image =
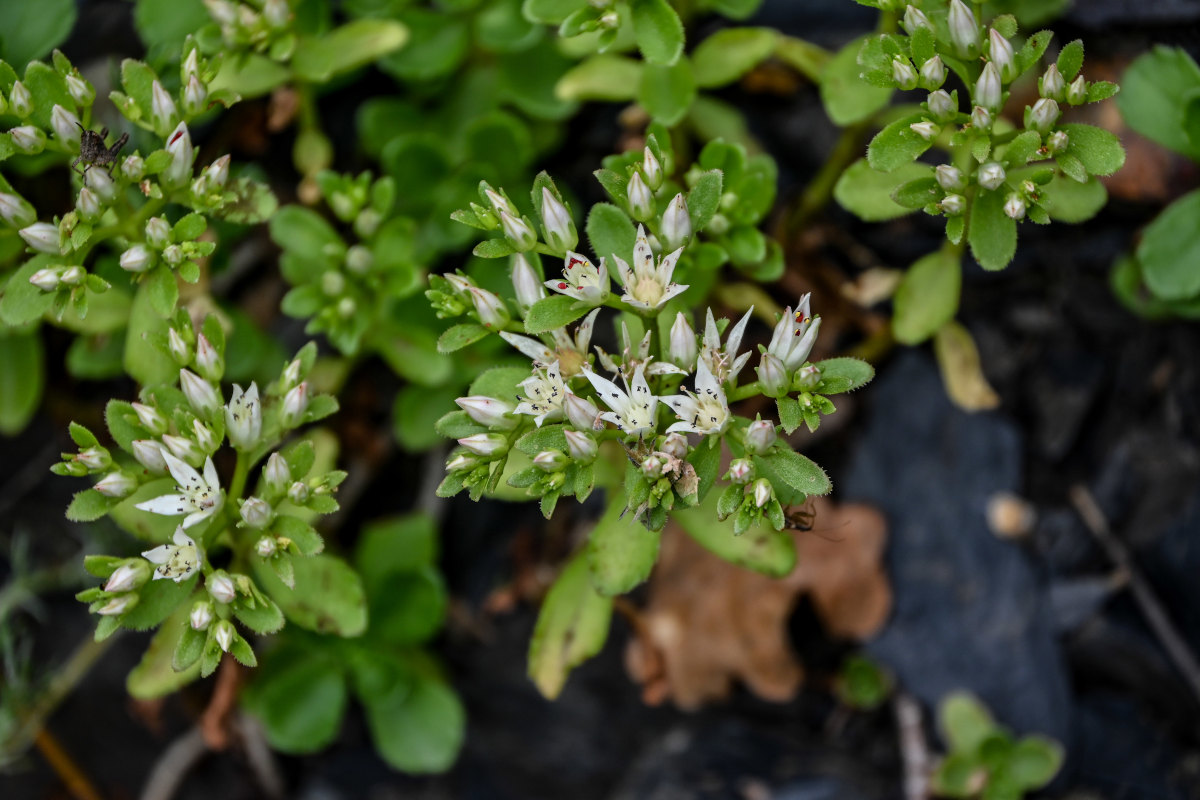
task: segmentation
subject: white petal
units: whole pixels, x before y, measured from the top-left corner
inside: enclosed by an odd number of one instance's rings
[[[671,396],[664,396],[659,399],[667,405],[682,419],[690,420],[698,413],[698,404],[694,399],[685,395],[675,395]]]
[[[631,389],[631,399],[636,401],[643,402],[652,396],[647,382],[645,378],[643,366],[639,364],[634,374]]]
[[[684,248],[680,247],[663,258],[660,264],[657,273],[660,281],[664,286],[670,283],[676,264],[682,253]]]
[[[585,316],[583,320],[577,328],[574,339],[575,343],[575,349],[580,353],[586,355],[589,348],[596,318],[601,308],[598,307]]]
[[[753,310],[753,305],[737,324],[733,328],[728,334],[726,340],[725,352],[732,356],[736,354],[740,346],[743,334]]]
[[[688,289],[690,285],[667,283],[664,292],[657,305],[660,307],[670,300]]]
[[[720,385],[705,362],[701,361],[698,364],[695,382],[696,390],[698,394],[709,394],[712,396],[719,396],[723,399],[724,395]]]
[[[165,564],[170,558],[175,549],[174,547],[164,544],[150,550],[142,552],[141,555],[153,564]]]
[[[553,351],[542,342],[527,336],[501,331],[499,335],[507,342],[524,355],[529,358],[540,363],[548,363],[555,358]]]
[[[583,374],[596,391],[600,399],[612,410],[623,416],[628,414],[630,403],[629,397],[611,381],[590,370],[584,370]]]
[[[639,224],[633,252],[633,269],[639,277],[646,275],[654,275],[654,263],[652,251],[645,235],[643,226]]]
[[[703,346],[709,349],[715,351],[720,349],[720,337],[711,308],[707,308],[706,315],[705,329],[703,339]]]
[[[137,504],[135,508],[157,514],[171,516],[175,516],[185,513],[194,509],[194,505],[183,494],[167,494]]]
[[[612,259],[616,262],[617,268],[617,275],[620,283],[628,290],[637,284],[637,275],[624,260],[614,254]]]
[[[173,535],[173,540],[176,545],[181,546],[186,546],[195,547],[195,541],[184,532],[184,527],[182,526],[177,527]]]
[[[735,381],[740,372],[752,355],[754,351],[749,351],[737,357],[731,366],[727,380],[731,381]]]
[[[667,427],[666,433],[684,432],[697,433],[702,433],[699,429],[683,419]]]
[[[207,457],[204,466],[204,479],[209,489],[215,490],[219,488],[219,480],[216,469],[211,457]]]
[[[687,371],[669,362],[663,361],[654,361],[647,366],[644,373],[649,376],[673,374],[676,375],[688,375]]]
[[[196,470],[164,449],[162,454],[172,476],[181,490],[187,491],[200,488],[201,482],[201,476]]]
[[[626,293],[621,296],[621,301],[632,307],[645,310],[650,310],[651,308],[648,304],[633,297],[631,294]]]
[[[212,515],[214,509],[204,509],[189,514],[182,522],[181,527],[185,528],[189,528],[197,524]]]

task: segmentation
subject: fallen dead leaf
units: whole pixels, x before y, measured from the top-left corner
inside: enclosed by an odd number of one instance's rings
[[[649,598],[645,609],[620,608],[632,621],[636,634],[626,650],[626,667],[632,678],[643,685],[643,700],[652,706],[669,699],[681,708],[692,709],[727,696],[737,680],[763,699],[780,702],[793,698],[803,680],[803,668],[788,641],[788,620],[800,596],[807,593],[831,635],[864,640],[879,631],[891,609],[892,593],[881,563],[887,528],[882,514],[869,506],[850,504],[838,506],[820,497],[816,502],[815,532],[793,531],[798,553],[797,567],[785,578],[775,579],[732,565],[712,554],[673,524],[664,532],[660,560],[649,586]]]

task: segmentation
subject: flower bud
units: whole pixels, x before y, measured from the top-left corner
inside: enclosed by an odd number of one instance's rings
[[[195,362],[197,370],[201,376],[210,381],[219,381],[223,375],[224,364],[221,356],[205,335],[201,333],[197,337]]]
[[[163,454],[162,446],[159,442],[147,439],[132,441],[133,454],[136,460],[152,473],[165,474],[168,470]]]
[[[666,470],[666,462],[661,457],[654,455],[650,455],[645,458],[640,466],[643,476],[649,480],[653,481],[662,476]]]
[[[965,58],[974,55],[977,51],[979,40],[979,29],[973,12],[960,0],[951,0],[948,18],[949,34],[959,56]]]
[[[60,283],[61,268],[44,268],[36,271],[29,279],[30,283],[45,292],[54,291],[59,287]]]
[[[1034,103],[1027,116],[1026,125],[1042,134],[1048,133],[1057,121],[1061,114],[1060,110],[1056,101],[1048,98],[1042,98]]]
[[[168,188],[178,188],[184,186],[190,182],[192,175],[192,165],[195,157],[195,153],[186,123],[180,122],[167,140],[166,150],[171,155],[172,159],[170,163],[160,175],[160,181]]]
[[[263,18],[272,29],[279,30],[285,29],[289,24],[291,17],[291,12],[286,0],[266,0],[263,6]]]
[[[1088,93],[1087,85],[1082,75],[1080,75],[1067,87],[1066,94],[1066,99],[1069,104],[1074,105],[1079,105],[1086,102]]]
[[[910,36],[914,34],[918,28],[923,28],[933,32],[934,28],[928,17],[914,5],[908,5],[905,10],[901,25]]]
[[[1048,98],[1058,101],[1064,100],[1066,87],[1065,81],[1055,62],[1051,63],[1039,80],[1039,93],[1041,97]]]
[[[682,312],[678,312],[669,334],[668,356],[671,363],[683,369],[690,371],[695,365],[698,354],[698,344],[696,334],[687,318]]]
[[[790,387],[790,378],[782,360],[777,356],[770,353],[764,353],[761,357],[759,366],[755,369],[764,394],[773,397],[781,397],[787,394]]]
[[[181,63],[181,82],[187,82],[192,76],[199,77],[200,72],[199,57],[199,48],[193,45]]]
[[[469,451],[478,455],[486,457],[503,454],[508,448],[508,440],[504,435],[496,433],[482,433],[458,439],[458,443]]]
[[[1046,138],[1046,146],[1047,151],[1050,155],[1066,150],[1069,144],[1069,135],[1064,131],[1059,130],[1052,133]]]
[[[962,191],[966,186],[966,180],[960,169],[948,164],[943,164],[936,167],[935,172],[936,178],[939,185],[942,189],[948,192],[953,192]]]
[[[948,216],[958,216],[964,213],[966,205],[965,197],[960,194],[947,194],[938,205],[942,212]]]
[[[820,383],[822,378],[822,372],[820,367],[814,364],[810,364],[799,369],[794,378],[793,384],[795,388],[804,391],[810,391],[816,389]]]
[[[223,652],[227,653],[237,637],[236,630],[231,622],[227,620],[221,620],[216,623],[213,633],[214,638]]]
[[[760,478],[753,483],[753,495],[755,504],[757,508],[762,508],[770,502],[773,496],[773,488],[770,482],[765,478]]]
[[[270,505],[260,498],[252,496],[246,499],[241,505],[240,512],[243,521],[251,528],[260,530],[266,528],[274,518],[274,511]]]
[[[941,57],[936,55],[923,63],[920,72],[920,85],[927,90],[937,90],[942,86],[946,78],[946,70]]]
[[[659,161],[648,145],[643,151],[642,172],[644,178],[647,184],[652,191],[657,191],[661,185],[664,177],[662,168]]]
[[[9,98],[13,112],[22,119],[28,118],[34,109],[32,95],[22,82],[18,80],[14,84],[10,92]]]
[[[130,610],[139,601],[139,596],[135,594],[124,594],[109,600],[106,605],[97,610],[97,614],[108,616],[118,616]]]
[[[936,124],[927,120],[918,123],[914,123],[909,126],[911,130],[927,141],[931,140],[940,133],[941,128]]]
[[[168,349],[174,360],[181,365],[189,363],[192,359],[192,345],[184,339],[182,335],[174,328],[168,328]]]
[[[775,443],[777,438],[774,423],[767,420],[757,419],[747,427],[745,444],[747,451],[755,455],[765,455]]]
[[[556,450],[545,450],[538,453],[532,460],[534,466],[547,473],[553,473],[561,471],[568,465],[569,461],[567,455],[560,451]]]
[[[550,191],[549,187],[543,186],[542,197],[541,215],[547,244],[556,250],[564,252],[574,249],[578,242],[578,235],[573,222],[568,211],[564,205],[554,193]]]
[[[1003,167],[999,162],[990,162],[979,166],[977,173],[977,181],[983,188],[994,191],[1004,184],[1007,176]]]
[[[506,237],[519,252],[529,251],[537,242],[537,235],[523,218],[501,211],[500,214],[501,226]]]
[[[734,484],[739,485],[744,485],[749,483],[755,476],[756,470],[752,460],[745,458],[740,458],[731,462],[727,475],[728,479]]]
[[[918,84],[918,75],[910,63],[905,59],[897,57],[892,60],[892,69],[893,79],[899,89],[906,90],[910,90],[916,88]]]
[[[83,187],[79,193],[76,204],[76,209],[81,219],[88,222],[94,221],[102,214],[104,209],[96,195],[87,187]]]
[[[993,27],[989,32],[989,55],[991,62],[997,66],[1001,79],[1006,82],[1011,81],[1017,77],[1018,69],[1015,60],[1015,54],[1011,44]]]
[[[472,455],[460,452],[452,456],[446,463],[446,470],[449,472],[464,471],[473,469],[481,463],[479,459]]]
[[[65,109],[56,103],[51,110],[51,126],[54,130],[56,139],[61,142],[75,146],[79,144],[81,133],[78,117],[72,112]]]
[[[188,81],[185,87],[183,97],[183,106],[185,114],[192,116],[196,116],[206,111],[207,90],[196,76],[192,76]]]
[[[301,379],[302,364],[300,359],[296,358],[287,364],[281,374],[280,383],[280,390],[285,391],[289,390],[298,385]]]
[[[662,452],[674,458],[682,460],[686,458],[689,452],[689,446],[686,436],[678,432],[674,432],[664,436],[657,449]]]
[[[582,432],[567,428],[563,432],[567,442],[567,452],[571,460],[586,464],[590,463],[595,459],[598,452],[598,444],[592,437]]]
[[[485,195],[488,199],[497,214],[506,213],[511,216],[519,216],[515,208],[505,196],[489,188],[485,190]]]
[[[972,112],[970,121],[972,126],[982,131],[986,131],[991,129],[993,122],[992,114],[986,109],[980,106],[975,106]]]
[[[269,491],[273,493],[283,493],[291,482],[292,477],[287,462],[280,453],[274,452],[268,459],[263,471],[263,479]]]
[[[123,563],[110,575],[103,588],[107,592],[127,592],[137,588],[146,582],[150,575],[149,563],[141,559],[134,559]]]
[[[929,111],[938,122],[946,123],[951,121],[958,115],[958,109],[954,98],[944,90],[939,89],[930,93],[927,98],[927,106]]]
[[[339,317],[346,320],[353,318],[357,312],[357,304],[351,297],[343,297],[338,302],[336,306],[336,311]]]
[[[374,257],[369,248],[360,244],[355,244],[347,249],[344,262],[347,270],[352,273],[357,275],[364,276],[368,274],[374,265]]]
[[[1003,208],[1006,215],[1015,220],[1020,220],[1024,218],[1026,213],[1027,208],[1026,203],[1022,197],[1016,193],[1010,193],[1007,198]]]
[[[999,70],[994,62],[990,62],[984,67],[976,84],[973,99],[976,104],[994,113],[999,110],[1002,104],[1003,96],[1002,84]]]
[[[177,458],[193,466],[200,464],[204,459],[206,454],[199,446],[197,442],[185,437],[167,434],[162,436],[162,442],[168,451]]]
[[[213,599],[220,603],[225,604],[233,602],[236,597],[236,588],[234,583],[230,576],[222,571],[218,571],[208,578],[206,585],[208,592]]]
[[[199,631],[205,630],[213,622],[213,611],[212,604],[206,601],[196,601],[189,614],[189,623],[192,629]]]
[[[180,386],[192,409],[199,415],[206,418],[211,418],[223,405],[221,397],[217,390],[207,381],[188,369],[180,369]]]
[[[247,390],[243,391],[239,385],[234,385],[231,398],[225,410],[226,429],[230,443],[237,449],[243,451],[251,451],[259,445],[262,435],[262,408],[256,383],[252,382]],[[205,341],[201,335],[200,340]]]
[[[655,203],[652,193],[639,172],[634,171],[627,184],[627,197],[632,215],[638,222],[646,222],[655,212]]]
[[[158,80],[154,80],[151,87],[152,91],[150,118],[155,131],[160,135],[178,124],[179,116],[174,100]]]
[[[600,413],[599,409],[590,401],[567,390],[563,403],[564,413],[571,425],[580,430],[593,430]]]
[[[135,154],[127,157],[122,161],[121,168],[122,175],[132,181],[140,181],[144,174],[144,161],[141,156]]]
[[[154,407],[137,402],[131,404],[137,416],[141,426],[153,434],[158,435],[165,433],[168,427],[167,421],[159,411]]]
[[[137,481],[132,477],[121,471],[113,471],[96,483],[94,488],[103,495],[114,498],[123,498],[132,493],[137,487]]]
[[[31,204],[18,195],[9,193],[0,193],[0,217],[9,225],[15,228],[24,228],[34,223],[37,219],[36,211]]]
[[[256,541],[255,546],[255,554],[262,558],[269,558],[275,555],[278,549],[278,544],[275,538],[271,536],[263,536]]]
[[[47,223],[35,223],[24,228],[19,231],[20,236],[30,247],[39,252],[56,255],[60,253],[59,241],[60,237],[58,226]]]
[[[502,328],[509,321],[510,316],[503,302],[498,296],[491,292],[478,287],[471,287],[470,296],[477,314],[481,323],[487,328]]]
[[[145,233],[146,243],[151,247],[161,250],[170,243],[171,228],[165,217],[152,217],[145,225]]]
[[[692,227],[685,197],[682,193],[678,193],[671,201],[663,216],[660,234],[665,251],[670,252],[684,246],[690,238],[692,233]]]
[[[87,277],[87,272],[82,266],[71,266],[63,270],[59,277],[61,284],[73,287],[82,285]]]
[[[119,266],[126,271],[133,273],[140,273],[149,270],[156,260],[156,255],[144,244],[138,242],[122,253],[119,260]]]
[[[537,302],[546,297],[545,287],[530,262],[527,255],[519,252],[512,257],[512,270],[511,277],[517,306],[522,315],[527,314],[530,308]]]
[[[308,391],[307,382],[302,382],[288,391],[284,398],[280,413],[280,423],[286,429],[294,428],[303,422],[303,417],[308,405]]]
[[[302,481],[295,481],[288,489],[288,499],[294,504],[303,506],[308,501],[310,494],[307,484]]]
[[[177,244],[171,244],[162,250],[162,258],[168,265],[174,267],[179,265],[184,260],[184,253],[182,247]]]
[[[210,186],[218,188],[224,187],[228,179],[230,162],[230,156],[227,154],[217,159],[205,169],[204,174]]]
[[[507,430],[515,428],[519,421],[511,415],[515,407],[504,401],[484,395],[474,395],[455,399],[455,403],[475,422],[486,427]]]
[[[67,75],[65,81],[67,86],[68,92],[77,105],[84,107],[90,106],[94,102],[95,96],[95,91],[90,83],[78,76],[74,75]]]

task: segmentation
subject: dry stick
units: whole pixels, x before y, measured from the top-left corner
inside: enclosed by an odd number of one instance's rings
[[[43,728],[35,736],[35,744],[42,755],[63,782],[68,792],[77,800],[101,800],[99,793],[75,762],[58,741],[47,729]]]
[[[140,796],[140,800],[170,800],[174,795],[192,768],[208,751],[204,736],[199,727],[193,727],[169,745],[154,766]]]
[[[897,692],[893,700],[893,706],[900,743],[901,754],[904,771],[904,800],[926,800],[929,796],[930,758],[922,724],[922,712],[919,703],[911,696],[903,692]]]
[[[229,743],[229,732],[227,724],[237,702],[239,690],[241,671],[236,661],[231,658],[225,658],[218,669],[215,687],[209,703],[198,721],[198,726],[209,749],[218,751],[226,749]]]
[[[266,797],[276,800],[283,797],[285,789],[284,780],[278,763],[267,741],[261,724],[251,716],[239,713],[233,721],[240,735],[247,761]]]
[[[1112,532],[1106,518],[1088,489],[1082,485],[1074,485],[1070,491],[1070,499],[1087,527],[1097,540],[1111,561],[1128,576],[1128,583],[1135,601],[1170,658],[1200,703],[1200,664],[1176,629],[1158,598],[1136,565],[1127,547]]]

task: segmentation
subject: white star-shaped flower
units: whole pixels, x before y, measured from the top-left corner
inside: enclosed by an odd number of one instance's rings
[[[554,361],[544,369],[535,369],[534,373],[519,384],[522,388],[525,394],[516,407],[514,413],[535,416],[535,424],[539,427],[548,419],[559,419],[563,414],[562,404],[566,396],[566,388],[562,380],[558,362]]]
[[[810,309],[810,294],[806,294],[799,299],[795,313],[790,307],[785,309],[781,318],[774,329],[768,352],[780,359],[789,374],[798,369],[806,360],[815,342],[820,325],[820,317],[812,317]]]
[[[697,365],[695,383],[696,393],[683,390],[685,394],[661,397],[662,402],[671,407],[680,420],[667,428],[667,433],[681,431],[698,433],[703,435],[718,434],[724,431],[730,420],[730,413],[727,399],[721,385],[709,369],[705,361],[701,360]]]
[[[186,579],[200,568],[200,556],[195,542],[184,531],[182,524],[175,531],[173,537],[174,544],[165,544],[142,553],[144,558],[156,565],[152,579],[170,579],[178,583]]]
[[[551,333],[555,345],[553,349],[540,340],[532,337],[500,330],[499,335],[517,350],[529,358],[538,366],[544,366],[558,360],[560,372],[569,378],[577,374],[581,366],[586,363],[595,321],[600,309],[596,308],[585,316],[572,336],[565,327],[554,329]]]
[[[609,279],[605,259],[601,257],[598,269],[585,256],[568,250],[564,260],[563,279],[546,281],[544,285],[556,292],[567,295],[591,305],[600,305],[609,295]]]
[[[620,340],[622,351],[619,359],[609,354],[600,347],[596,347],[601,365],[609,371],[620,375],[627,380],[640,368],[646,376],[670,374],[687,375],[686,371],[668,361],[655,360],[650,354],[652,333],[648,330],[639,344],[633,345],[626,323],[622,320]]]
[[[738,356],[738,351],[745,328],[752,312],[752,308],[729,330],[724,348],[721,347],[720,336],[710,307],[707,312],[705,329],[700,351],[699,360],[705,362],[710,372],[721,386],[729,382],[735,382],[739,373],[751,356],[751,350]]]
[[[591,384],[600,398],[612,410],[600,413],[599,418],[613,423],[629,436],[640,435],[654,430],[658,398],[651,393],[642,368],[639,364],[634,373],[632,381],[626,383],[627,391],[623,391],[612,382],[590,370],[584,370],[583,374]]]
[[[655,311],[671,299],[686,290],[689,286],[673,283],[671,280],[675,266],[683,251],[681,247],[663,257],[657,266],[643,227],[639,225],[633,252],[633,262],[632,267],[617,255],[612,255],[619,268],[625,291],[620,300],[636,308]]]
[[[187,529],[216,513],[223,506],[224,496],[211,456],[205,459],[203,476],[190,466],[165,450],[162,454],[172,476],[176,482],[179,493],[163,495],[138,504],[136,508],[160,515],[172,516],[187,514],[181,525],[181,529]]]

